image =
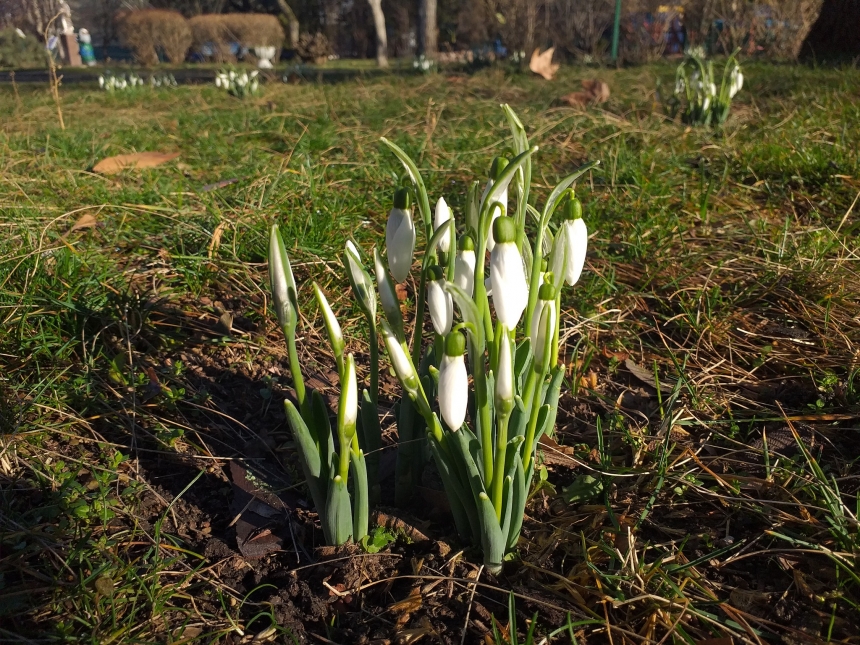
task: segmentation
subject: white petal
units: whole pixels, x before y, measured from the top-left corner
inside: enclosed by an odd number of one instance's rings
[[[540,321],[541,313],[548,302],[538,298],[535,308],[529,327],[529,339],[530,339],[533,352],[535,351],[537,340],[540,335]]]
[[[428,306],[433,326],[437,334],[444,335],[450,331],[453,321],[453,301],[451,295],[444,290],[444,280],[431,280],[427,286],[428,294],[427,292]]]
[[[569,242],[571,251],[565,279],[568,285],[573,286],[580,278],[584,265],[587,251],[588,235],[587,228],[582,218],[578,218],[572,222],[572,229],[569,233]]]
[[[470,298],[473,294],[474,286],[474,279],[476,264],[476,256],[473,250],[463,251],[458,252],[455,259],[454,278],[454,284],[463,290]]]
[[[444,198],[445,197],[440,197],[435,208],[434,227],[434,231],[436,230],[446,222],[452,218],[452,213]],[[450,248],[450,236],[444,236],[440,241],[438,247],[440,251],[447,253]]]
[[[443,420],[450,429],[457,430],[462,426],[465,420],[468,400],[468,375],[463,356],[455,357],[445,355],[441,361],[439,373],[438,397],[440,412]]]
[[[392,208],[386,227],[386,246],[390,271],[396,282],[401,283],[408,277],[411,268],[416,236],[411,214],[407,211],[397,208]]]
[[[522,258],[516,246],[513,242],[496,245],[491,255],[490,266],[490,279],[494,304],[498,321],[510,329],[515,329],[528,302],[528,288]]]

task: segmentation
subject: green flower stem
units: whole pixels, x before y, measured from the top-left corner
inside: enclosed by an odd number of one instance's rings
[[[508,429],[510,413],[499,416],[497,434],[496,456],[494,472],[495,474],[492,480],[492,500],[496,515],[497,520],[501,522],[503,495],[503,485],[505,477],[505,467],[506,451],[508,439]]]
[[[350,458],[350,443],[346,438],[346,437],[339,427],[338,431],[339,447],[339,467],[338,472],[341,478],[345,481],[347,481],[348,477]]]
[[[283,330],[287,340],[290,368],[294,386],[299,404],[299,409],[302,411],[303,417],[308,410],[306,403],[306,391],[296,348],[296,338],[295,329],[286,324]]]
[[[556,319],[552,342],[552,350],[550,362],[550,366],[553,367],[558,364],[560,336],[561,310],[560,304],[561,302],[561,290],[559,287],[556,297],[555,305],[556,311]]]
[[[370,390],[369,392],[371,401],[376,407],[378,404],[379,374],[379,359],[378,336],[375,324],[375,320],[368,318],[370,353]]]
[[[538,419],[541,406],[542,387],[539,385],[533,388],[532,399],[531,403],[529,420],[526,432],[522,455],[524,471],[528,472],[535,446],[534,443]],[[542,369],[538,381],[539,384],[543,383],[547,372]],[[531,370],[530,379],[532,375],[538,375],[537,371]]]
[[[421,361],[422,339],[422,333],[424,324],[425,310],[426,272],[422,266],[419,283],[419,287],[417,295],[416,315],[414,323],[412,342],[413,345],[411,354],[414,365],[419,365]]]
[[[488,397],[486,378],[483,356],[477,356],[473,362],[473,376],[475,384],[475,392],[477,412],[480,418],[481,435],[480,439],[484,469],[485,481],[492,481],[493,469],[492,430],[492,421]]]

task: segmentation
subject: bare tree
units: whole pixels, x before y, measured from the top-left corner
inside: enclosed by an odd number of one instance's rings
[[[294,49],[297,47],[300,34],[300,24],[295,13],[287,2],[286,0],[277,0],[278,6],[286,18],[289,26],[289,36],[290,46]]]
[[[420,0],[419,11],[419,21],[420,29],[419,33],[420,41],[420,50],[426,57],[434,57],[438,50],[437,0]]]
[[[387,37],[385,19],[382,7],[382,0],[368,0],[372,12],[376,35],[376,59],[379,67],[384,68],[388,68]]]

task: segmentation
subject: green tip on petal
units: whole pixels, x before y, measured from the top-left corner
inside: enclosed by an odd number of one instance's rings
[[[411,196],[408,188],[400,188],[395,191],[394,198],[394,207],[405,210],[409,208],[411,204]]]
[[[582,204],[575,196],[571,196],[571,199],[566,203],[564,214],[564,219],[569,220],[574,220],[582,218]]]
[[[504,216],[499,216],[493,224],[493,233],[496,244],[510,243],[515,241],[517,233],[516,223],[513,218]]]
[[[445,343],[445,354],[452,357],[462,356],[465,352],[466,346],[466,340],[464,335],[459,331],[452,331],[446,336]]]
[[[428,277],[432,280],[442,280],[444,276],[444,272],[441,266],[435,265],[431,265],[428,270]]]
[[[547,281],[542,284],[539,290],[539,299],[546,301],[554,300],[556,294],[556,290],[551,281]]]
[[[509,163],[508,159],[504,157],[496,157],[493,161],[490,169],[489,176],[490,179],[495,180],[500,176]]]
[[[473,238],[470,235],[466,234],[460,238],[458,245],[459,250],[464,251],[474,251],[475,245]]]

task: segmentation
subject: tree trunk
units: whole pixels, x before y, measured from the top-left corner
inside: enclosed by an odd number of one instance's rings
[[[287,2],[286,0],[276,0],[280,9],[285,16],[287,20],[289,28],[289,34],[290,46],[293,50],[297,47],[300,33],[300,24],[294,12]]]
[[[801,49],[801,57],[808,59],[845,59],[860,56],[860,0],[824,0],[821,12],[805,40]]]
[[[385,21],[385,17],[382,9],[381,0],[368,0],[371,8],[373,17],[376,34],[376,57],[377,63],[380,68],[388,68],[387,35]]]
[[[419,24],[420,50],[427,58],[434,58],[438,50],[438,42],[437,38],[438,34],[437,15],[437,0],[420,0],[419,11]]]
[[[524,50],[527,56],[530,56],[535,47],[535,36],[537,16],[537,4],[536,0],[526,0],[526,17],[526,24],[524,40]]]

